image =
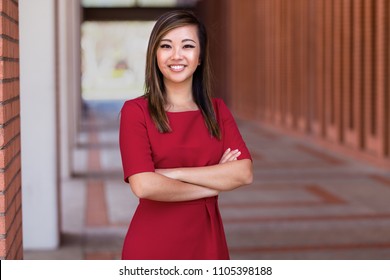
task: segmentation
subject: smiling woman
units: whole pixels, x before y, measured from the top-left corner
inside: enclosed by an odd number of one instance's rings
[[[183,111],[196,107],[192,97],[192,82],[193,74],[200,63],[200,50],[197,33],[197,27],[193,25],[185,26],[176,28],[167,33],[163,38],[157,51],[157,63],[160,70],[163,75],[165,90],[170,93],[168,96],[167,105],[174,110],[178,110],[178,108],[174,108],[175,104],[181,106]]]
[[[124,180],[129,183],[133,192],[139,199],[139,204],[131,222],[124,242],[122,254],[122,259],[230,259],[218,205],[218,193],[228,191],[252,183],[252,163],[251,156],[241,136],[233,117],[222,100],[211,97],[207,37],[205,28],[192,12],[184,11],[174,11],[162,15],[157,21],[150,36],[147,53],[145,87],[146,92],[143,96],[126,102],[121,110],[120,145],[124,175]]]

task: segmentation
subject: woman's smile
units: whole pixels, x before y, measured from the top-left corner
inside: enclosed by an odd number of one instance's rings
[[[170,67],[172,71],[176,72],[180,72],[184,70],[185,66],[186,65],[172,65],[168,66]]]

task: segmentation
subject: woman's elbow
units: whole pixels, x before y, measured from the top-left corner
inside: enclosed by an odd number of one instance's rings
[[[253,173],[251,171],[247,171],[245,174],[245,176],[243,176],[242,181],[242,186],[249,185],[253,183]]]
[[[143,185],[143,180],[140,180],[137,176],[133,176],[129,178],[129,184],[132,191],[135,196],[141,199],[143,199],[148,198],[148,194],[145,187]]]
[[[245,165],[245,172],[243,172],[244,176],[243,177],[243,185],[249,185],[253,183],[253,165],[251,160],[246,160]]]
[[[246,176],[246,179],[244,184],[247,185],[249,185],[253,183],[253,173],[251,170],[249,175],[248,173],[248,176]]]
[[[137,197],[143,199],[141,198],[146,198],[146,195],[144,191],[143,192],[143,188],[138,185],[133,183],[132,185],[131,181],[129,184],[133,194]]]
[[[253,170],[252,161],[248,159],[245,159],[238,162],[239,165],[240,163],[240,167],[237,171],[236,179],[233,183],[233,180],[232,183],[228,190],[232,190],[236,188],[252,184],[253,180]]]

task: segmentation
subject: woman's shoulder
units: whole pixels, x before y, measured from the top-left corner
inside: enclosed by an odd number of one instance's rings
[[[227,109],[228,111],[228,109],[223,99],[221,98],[214,97],[216,98],[212,98],[213,105],[215,110],[216,110],[217,113],[222,113],[220,112],[224,113]]]
[[[127,100],[126,100],[123,105],[122,110],[134,110],[138,108],[139,109],[143,111],[147,110],[148,108],[148,103],[147,99],[143,96],[140,96],[133,99]]]
[[[135,98],[127,100],[126,100],[124,104],[127,105],[136,105],[144,107],[146,106],[147,107],[148,102],[146,97],[144,96],[140,96]]]
[[[130,118],[143,119],[147,116],[148,112],[148,103],[146,98],[142,96],[133,99],[127,100],[126,100],[123,105],[121,111],[121,116],[127,119]]]
[[[223,123],[228,120],[230,120],[234,117],[233,116],[229,108],[226,104],[224,100],[221,98],[213,98],[213,103],[215,111],[215,112],[218,122],[222,122]]]

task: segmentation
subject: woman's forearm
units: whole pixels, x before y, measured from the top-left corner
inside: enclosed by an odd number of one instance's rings
[[[155,171],[165,176],[185,182],[221,191],[226,191],[234,189],[241,186],[251,184],[253,180],[252,161],[248,159],[244,159],[242,160],[237,160],[211,166],[197,167],[165,169]]]
[[[180,201],[186,201],[215,196],[220,192],[216,190],[190,183],[188,183],[173,179],[154,172],[145,172],[130,176],[129,179],[130,186],[134,194],[138,197],[152,200],[169,202]]]

